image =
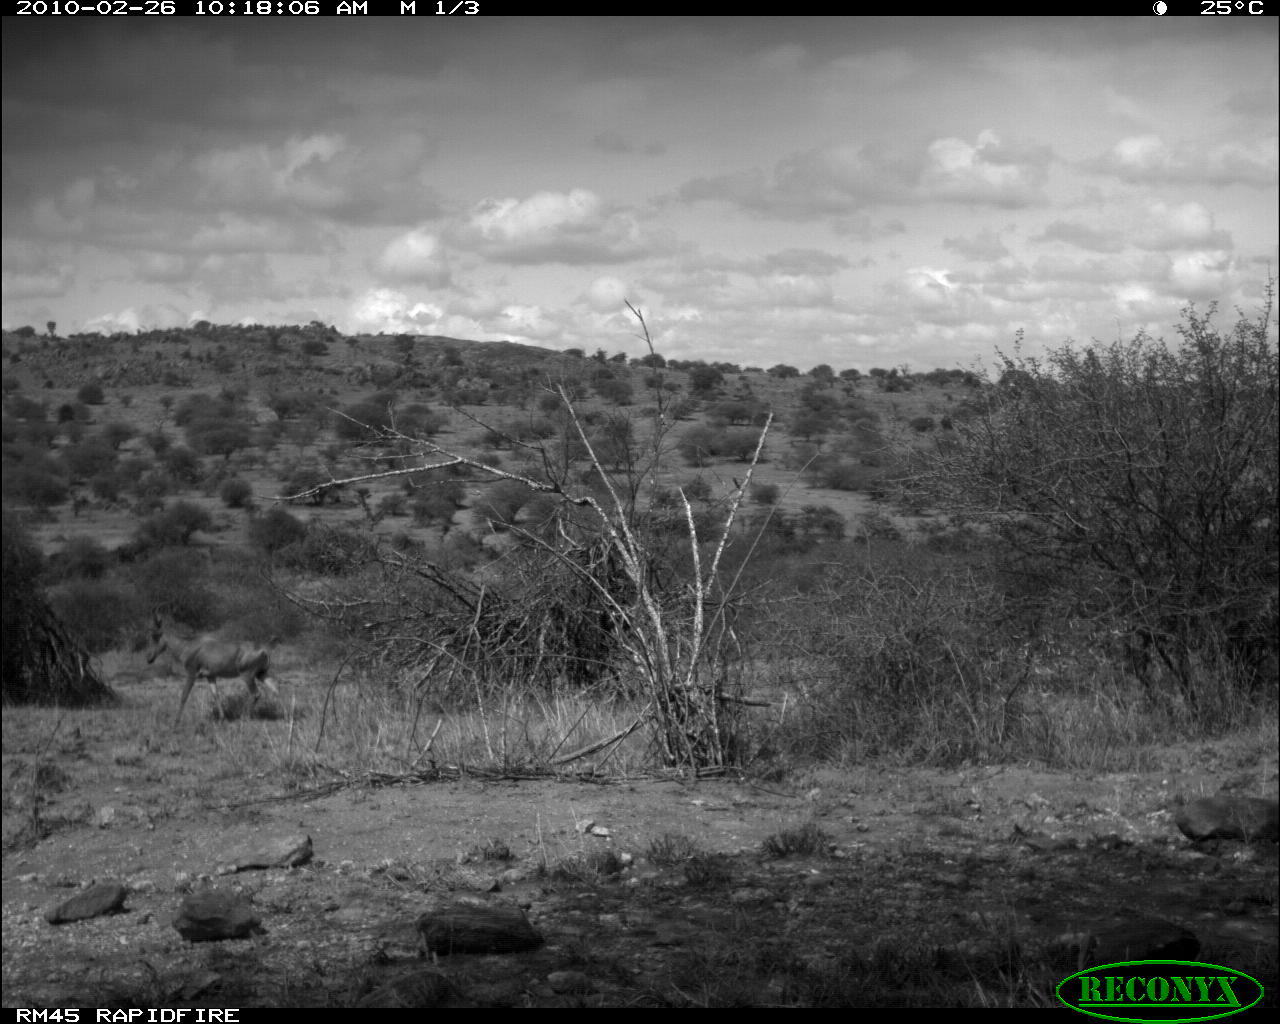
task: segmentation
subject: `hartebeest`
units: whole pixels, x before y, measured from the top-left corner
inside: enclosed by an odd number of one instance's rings
[[[223,641],[206,637],[188,641],[173,638],[165,633],[159,611],[154,613],[149,649],[145,660],[151,665],[162,654],[167,653],[185,672],[186,678],[174,724],[178,723],[197,677],[204,677],[211,685],[215,700],[221,706],[216,679],[240,676],[244,678],[252,699],[256,703],[258,695],[257,685],[260,681],[271,688],[268,679],[271,651],[278,639],[273,637],[266,646]]]

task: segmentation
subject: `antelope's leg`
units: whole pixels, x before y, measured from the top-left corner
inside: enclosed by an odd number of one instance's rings
[[[175,727],[181,717],[184,708],[196,680],[197,673],[191,671],[187,676],[183,689],[178,710],[174,720]]]

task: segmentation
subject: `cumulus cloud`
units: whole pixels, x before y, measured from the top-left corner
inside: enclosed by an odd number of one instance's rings
[[[1173,204],[1154,202],[1147,207],[1145,220],[1133,243],[1140,248],[1157,251],[1204,247],[1231,248],[1231,240],[1228,233],[1216,230],[1213,216],[1207,208],[1196,202]]]
[[[135,272],[139,279],[155,283],[171,283],[183,281],[190,277],[192,268],[190,256],[171,253],[151,251],[138,254],[134,260]]]
[[[568,192],[541,191],[525,198],[486,199],[476,205],[464,223],[454,228],[450,239],[460,247],[474,251],[496,261],[517,264],[560,262],[569,264],[623,262],[671,249],[669,240],[645,231],[632,213],[610,207],[597,194],[585,189],[574,189]]]
[[[1221,296],[1231,285],[1232,260],[1229,253],[1220,251],[1200,251],[1183,254],[1173,258],[1169,273],[1169,281],[1178,294],[1190,299],[1207,300]]]
[[[374,262],[374,270],[381,278],[389,280],[420,283],[433,288],[443,288],[449,284],[451,275],[447,255],[437,236],[432,232],[419,228],[400,235],[387,244]]]
[[[415,133],[399,131],[372,141],[358,142],[338,133],[295,135],[278,142],[260,142],[202,152],[191,160],[190,171],[197,181],[196,200],[218,208],[292,210],[343,220],[381,223],[436,215],[441,207],[428,178],[428,152],[423,139]]]
[[[928,147],[928,161],[920,177],[919,194],[932,201],[948,200],[1007,208],[1018,208],[1042,203],[1051,153],[1048,147],[1004,143],[994,131],[984,130],[979,135],[975,146],[956,138],[939,139]]]
[[[1118,253],[1131,248],[1157,252],[1185,249],[1229,249],[1233,247],[1230,234],[1216,228],[1213,215],[1204,205],[1197,202],[1170,204],[1159,201],[1109,217],[1099,226],[1072,221],[1053,221],[1033,240],[1039,242],[1058,242],[1087,251],[1108,254]]]
[[[7,300],[53,297],[63,295],[74,285],[76,278],[75,267],[71,262],[58,258],[46,247],[15,240],[6,240],[3,250],[3,273],[0,279],[0,294]]]
[[[1249,142],[1232,142],[1207,145],[1199,142],[1168,143],[1158,135],[1147,134],[1122,138],[1106,153],[1085,164],[1090,169],[1139,184],[1185,183],[1219,185],[1237,184],[1258,187],[1274,187],[1280,162],[1280,138],[1275,134]]]
[[[74,269],[69,265],[61,265],[44,270],[23,272],[4,270],[0,278],[0,294],[6,300],[55,297],[65,294],[75,281]]]
[[[920,151],[905,155],[868,145],[845,145],[797,153],[778,161],[769,174],[758,169],[690,180],[679,189],[678,196],[685,201],[720,200],[769,216],[799,220],[852,214],[870,204],[888,202],[930,203],[949,202],[1011,208],[1042,204],[1051,152],[1047,147],[1006,143],[993,131],[983,130],[974,144],[955,138],[939,138]]]
[[[611,313],[621,309],[628,296],[628,286],[621,279],[611,276],[602,276],[594,279],[588,287],[584,297],[591,309],[600,313]]]
[[[421,333],[441,333],[436,328],[444,316],[444,309],[438,305],[411,301],[404,293],[388,288],[376,288],[365,291],[350,306],[349,317],[356,332]]]
[[[1128,244],[1123,233],[1113,225],[1103,228],[1067,221],[1053,221],[1033,241],[1059,242],[1092,252],[1111,253],[1122,251]]]
[[[943,246],[969,260],[991,262],[1005,258],[1011,254],[997,233],[987,230],[972,236],[964,237],[948,237],[943,239]]]
[[[56,197],[46,197],[36,201],[33,212],[33,225],[40,234],[52,237],[70,237],[84,233],[98,193],[93,178],[83,177],[75,180]]]
[[[141,328],[141,318],[137,310],[131,307],[120,311],[104,313],[89,319],[83,324],[83,332],[88,333],[114,334],[118,332],[135,333]]]

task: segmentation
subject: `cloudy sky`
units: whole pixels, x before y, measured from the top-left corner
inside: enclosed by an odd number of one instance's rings
[[[623,299],[642,307],[664,355],[762,365],[969,367],[1025,329],[1029,347],[1132,335],[1141,326],[1168,337],[1186,301],[1256,310],[1262,286],[1277,267],[1277,24],[1274,19],[674,19],[5,18],[3,37],[3,326],[109,331],[188,324],[328,322],[345,332],[413,332],[640,353]]]

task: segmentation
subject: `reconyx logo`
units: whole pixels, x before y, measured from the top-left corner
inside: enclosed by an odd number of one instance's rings
[[[1114,1021],[1208,1021],[1238,1013],[1258,1003],[1263,995],[1262,986],[1251,977],[1232,969],[1206,963],[1166,960],[1153,960],[1109,964],[1090,968],[1065,978],[1057,987],[1057,997],[1066,1005],[1086,1015]]]

